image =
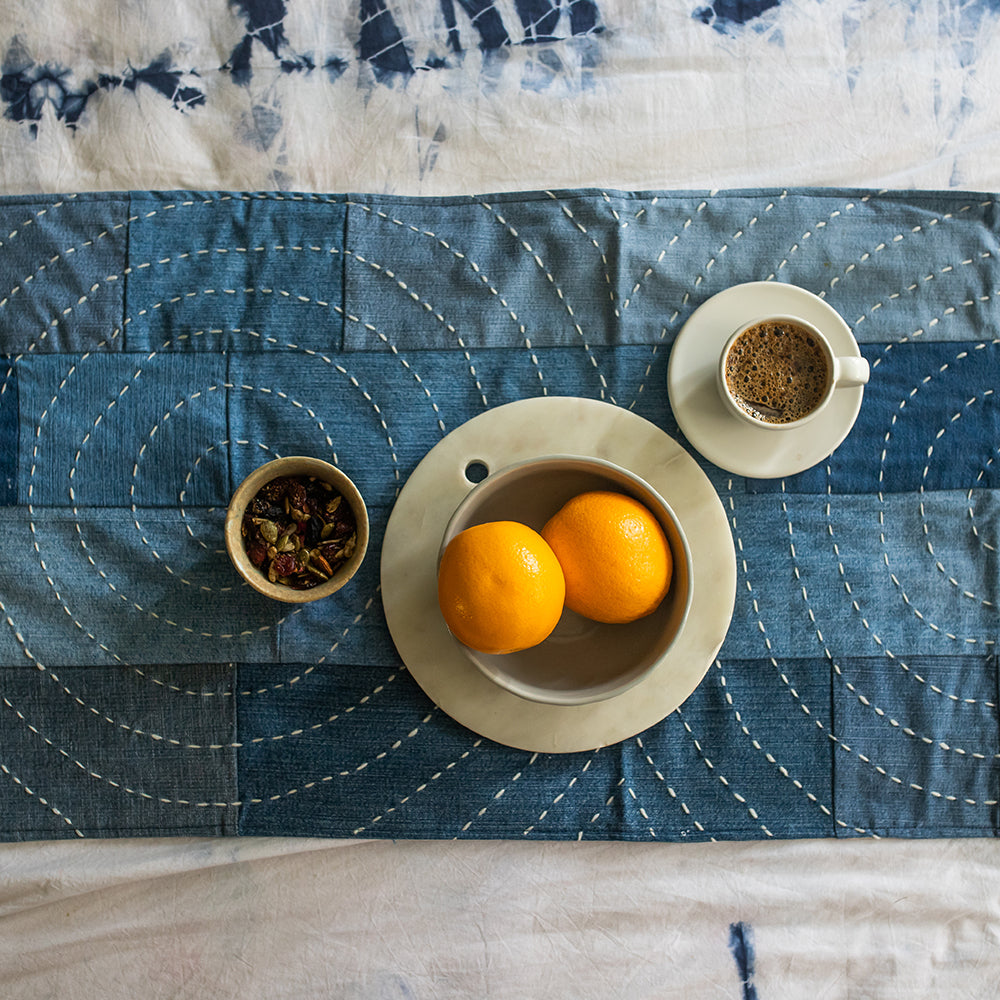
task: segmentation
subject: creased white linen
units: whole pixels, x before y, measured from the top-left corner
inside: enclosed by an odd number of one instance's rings
[[[392,998],[545,997],[584,1000],[612,997],[896,997],[993,997],[1000,986],[1000,901],[995,890],[1000,844],[975,840],[951,841],[683,845],[333,842],[308,840],[180,841],[23,845],[2,851],[4,888],[0,904],[0,995],[15,1000],[45,996],[177,998],[305,997]],[[744,982],[733,941],[737,926],[753,968]]]

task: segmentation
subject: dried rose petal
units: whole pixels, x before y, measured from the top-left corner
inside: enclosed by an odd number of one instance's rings
[[[265,545],[255,541],[247,545],[247,554],[254,566],[260,567],[266,558],[267,554],[267,549]]]
[[[296,571],[297,567],[295,556],[293,553],[280,553],[273,559],[273,565],[277,573],[282,576],[287,576]]]

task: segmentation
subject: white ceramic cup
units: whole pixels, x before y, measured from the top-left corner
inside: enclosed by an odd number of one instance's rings
[[[764,316],[743,324],[728,338],[720,356],[717,372],[717,385],[720,396],[728,412],[745,423],[757,428],[769,430],[786,430],[796,428],[820,416],[827,407],[839,387],[866,385],[870,376],[870,368],[867,360],[857,355],[836,356],[827,337],[814,325],[796,316],[784,314]],[[755,409],[752,401],[743,401],[727,378],[727,367],[732,351],[739,343],[746,345],[747,339],[755,337],[754,328],[772,325],[777,326],[794,326],[803,331],[820,352],[825,366],[825,379],[823,388],[813,406],[794,419],[768,419],[763,407]],[[784,376],[776,364],[767,364],[766,371],[773,383],[775,376]],[[780,395],[780,388],[769,387],[776,395]]]

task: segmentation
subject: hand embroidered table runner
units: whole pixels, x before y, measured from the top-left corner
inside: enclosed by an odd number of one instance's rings
[[[0,200],[0,515],[5,545],[0,565],[0,838],[182,834],[645,839],[993,835],[997,822],[997,405],[997,219],[993,197],[972,193],[806,189],[639,193],[581,190],[448,199],[258,193],[135,192]],[[585,396],[632,409],[683,442],[665,392],[670,345],[695,308],[729,286],[754,279],[793,283],[820,295],[850,323],[873,370],[856,427],[828,461],[780,481],[738,478],[699,458],[729,516],[739,563],[735,615],[722,651],[693,697],[660,724],[611,748],[564,755],[532,754],[486,741],[438,711],[405,671],[386,628],[379,593],[379,545],[395,499],[411,471],[441,437],[484,409],[537,394]],[[362,489],[372,520],[372,545],[359,577],[332,599],[299,608],[270,603],[239,582],[221,543],[225,505],[234,486],[263,460],[297,452],[333,459]]]

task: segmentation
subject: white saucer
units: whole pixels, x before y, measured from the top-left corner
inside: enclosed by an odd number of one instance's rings
[[[827,336],[837,355],[861,355],[858,345],[847,323],[830,305],[809,291],[794,285],[760,281],[734,286],[710,298],[691,315],[679,333],[670,354],[667,377],[669,399],[678,426],[694,448],[718,467],[741,476],[756,478],[780,478],[806,470],[826,458],[847,437],[858,415],[863,397],[863,386],[837,388],[825,414],[802,427],[788,430],[760,430],[743,423],[725,410],[716,387],[717,360],[728,337],[744,322],[768,313],[790,313],[814,324]]]
[[[621,742],[664,719],[694,691],[711,665],[728,631],[735,600],[736,568],[734,546],[725,511],[712,485],[690,454],[658,427],[630,411],[601,401],[568,397],[540,397],[511,403],[482,413],[446,436],[421,460],[398,497],[387,526],[381,556],[382,599],[389,630],[402,659],[418,684],[445,713],[480,735],[509,746],[547,753],[577,752]],[[521,460],[555,454],[603,458],[639,475],[669,502],[687,534],[693,563],[692,598],[688,619],[670,651],[644,679],[617,697],[584,705],[562,706],[529,701],[493,683],[471,663],[444,623],[437,603],[436,570],[438,549],[451,514],[473,486],[464,473],[471,462],[483,462],[492,473]]]

